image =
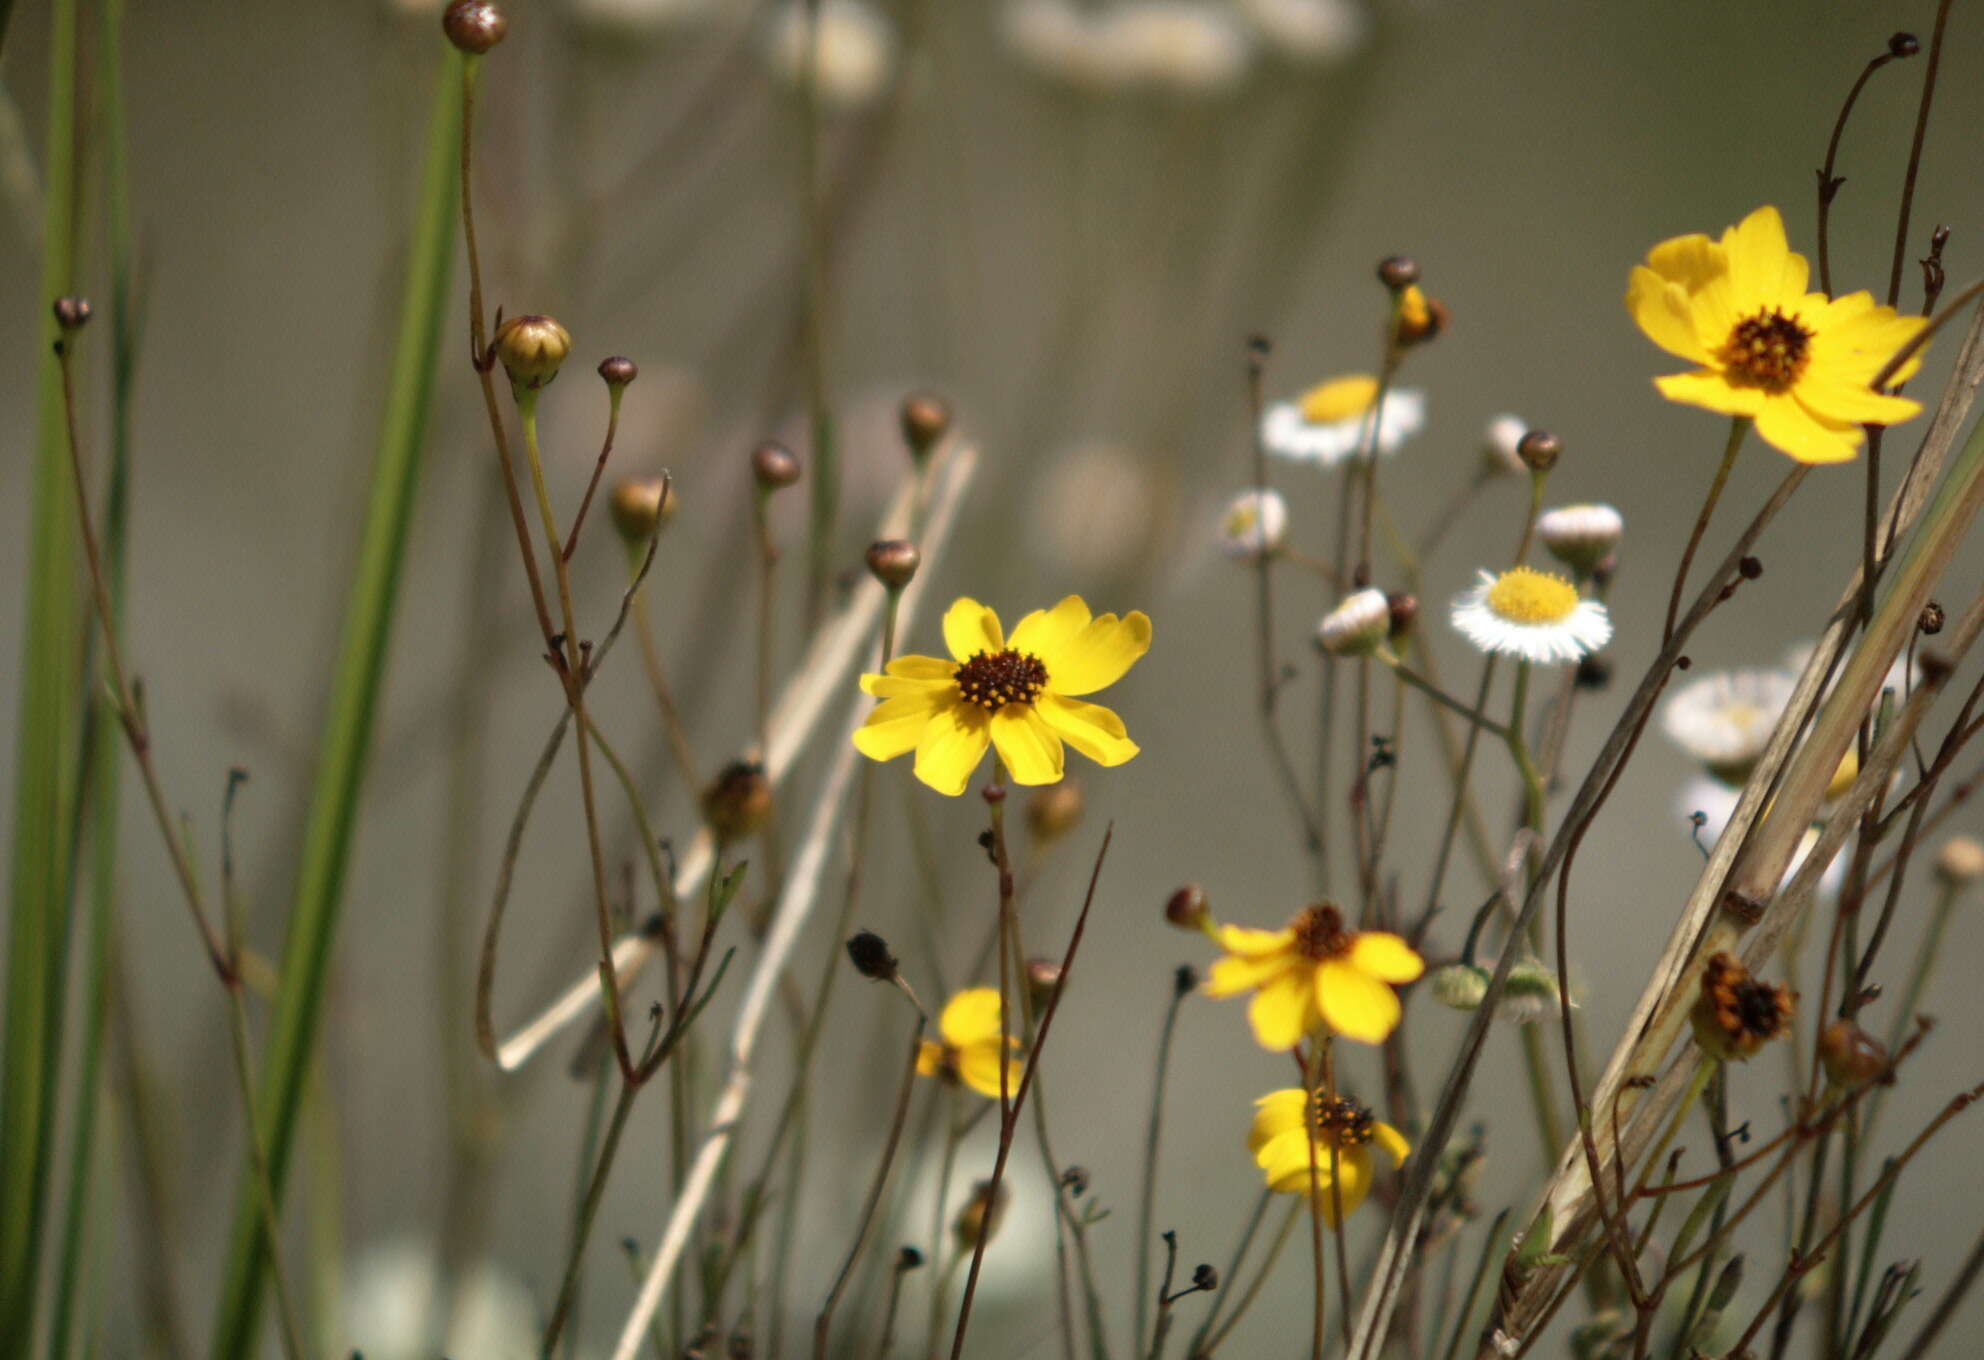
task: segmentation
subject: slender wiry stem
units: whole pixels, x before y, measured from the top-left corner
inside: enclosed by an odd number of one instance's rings
[[[1689,570],[1728,479],[1751,423],[1749,417],[1732,417],[1730,430],[1722,458],[1690,532],[1690,536],[1677,566],[1662,631],[1663,642],[1674,633]]]
[[[1134,1354],[1144,1354],[1148,1335],[1150,1244],[1165,1088],[1173,1036],[1180,1007],[1192,988],[1174,986],[1160,1030],[1151,1103],[1147,1119],[1136,1231],[1136,1262]]]
[[[1226,1269],[1220,1276],[1220,1283],[1206,1317],[1194,1334],[1187,1350],[1188,1360],[1194,1360],[1205,1353],[1204,1343],[1249,1251],[1275,1192],[1265,1188],[1257,1198]]]
[[[1210,1356],[1245,1316],[1264,1286],[1289,1238],[1298,1219],[1302,1216],[1304,1205],[1298,1203],[1291,1205],[1256,1274],[1237,1302],[1233,1311],[1202,1345],[1195,1340],[1189,1360],[1200,1360]]]
[[[1922,90],[1898,207],[1895,239],[1886,302],[1893,307],[1899,298],[1902,273],[1907,253],[1907,240],[1917,179],[1922,158],[1933,100],[1936,91],[1947,22],[1952,0],[1940,0],[1927,53]]]
[[[1844,180],[1835,176],[1838,150],[1853,108],[1873,73],[1897,57],[1892,51],[1885,51],[1868,61],[1850,89],[1839,111],[1829,139],[1823,167],[1818,171],[1816,245],[1821,291],[1829,295],[1833,293],[1829,248],[1829,222],[1830,208]]]

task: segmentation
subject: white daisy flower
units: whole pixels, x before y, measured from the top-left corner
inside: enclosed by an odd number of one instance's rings
[[[1604,604],[1580,598],[1576,586],[1561,577],[1521,565],[1498,574],[1480,570],[1478,584],[1452,603],[1452,624],[1478,648],[1486,652],[1509,654],[1537,664],[1554,664],[1575,661],[1607,644],[1614,631]]]
[[[1706,674],[1677,689],[1662,707],[1661,722],[1666,735],[1690,756],[1723,778],[1740,780],[1760,756],[1795,687],[1795,675],[1781,670],[1755,668]]]
[[[1238,7],[1269,42],[1292,61],[1325,64],[1343,61],[1362,47],[1367,39],[1371,22],[1366,10],[1348,0],[1238,0]]]
[[[1287,507],[1283,496],[1271,489],[1246,491],[1235,497],[1220,516],[1218,538],[1221,552],[1233,559],[1252,562],[1278,551],[1283,541],[1287,520]]]
[[[1108,84],[1116,86],[1157,88],[1194,96],[1217,93],[1237,86],[1250,70],[1254,56],[1253,43],[1226,9],[1200,0],[1125,0],[1097,14],[1092,29]]]
[[[1389,631],[1391,616],[1389,600],[1384,591],[1374,588],[1366,588],[1347,597],[1320,620],[1317,630],[1318,641],[1325,651],[1338,656],[1359,656],[1371,654],[1385,639]]]
[[[1504,413],[1491,418],[1484,427],[1481,444],[1481,456],[1484,469],[1492,474],[1527,476],[1529,471],[1518,450],[1520,442],[1531,426],[1516,415]]]
[[[1539,514],[1535,523],[1538,539],[1550,553],[1571,568],[1579,576],[1589,576],[1617,547],[1623,533],[1623,517],[1615,507],[1607,504],[1578,504],[1550,509]]]
[[[1695,776],[1684,786],[1676,804],[1676,810],[1689,834],[1705,849],[1712,849],[1726,827],[1740,797],[1741,789],[1712,776]],[[1782,881],[1789,882],[1819,840],[1819,831],[1809,827],[1803,834]],[[1835,893],[1843,881],[1848,856],[1839,853],[1827,866],[1819,882],[1820,892]]]
[[[1269,452],[1288,459],[1315,463],[1327,468],[1356,456],[1363,445],[1367,421],[1378,392],[1379,380],[1368,375],[1350,375],[1323,382],[1294,401],[1273,403],[1262,416],[1261,439]],[[1387,392],[1376,438],[1377,453],[1391,455],[1425,426],[1425,395],[1415,390],[1393,388]]]
[[[870,102],[884,91],[893,78],[897,48],[896,34],[888,18],[862,0],[823,0],[818,9],[814,72],[818,96],[823,105],[848,109]],[[774,73],[796,85],[805,66],[809,33],[805,7],[797,2],[787,4],[772,20],[769,55]]]

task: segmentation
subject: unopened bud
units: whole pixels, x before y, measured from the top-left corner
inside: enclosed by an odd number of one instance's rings
[[[903,399],[899,412],[903,436],[914,459],[921,463],[950,429],[953,417],[950,403],[943,396],[930,392],[914,392]]]
[[[672,481],[662,478],[636,478],[622,481],[613,488],[609,502],[610,513],[617,530],[629,544],[644,546],[654,534],[658,525],[666,523],[674,514],[677,507]]]
[[[1984,875],[1984,843],[1972,836],[1958,835],[1945,842],[1936,856],[1935,872],[1944,883],[1953,887],[1966,885]]]
[[[725,767],[703,797],[704,816],[720,839],[734,841],[746,838],[761,828],[769,818],[773,809],[773,787],[762,765],[754,762],[737,761]]]
[[[989,1180],[977,1182],[970,1198],[954,1220],[953,1230],[960,1250],[967,1253],[975,1251],[982,1242],[988,1244],[996,1237],[1009,1195],[1004,1183],[996,1185]]]
[[[502,41],[507,32],[507,20],[498,5],[486,0],[453,0],[443,12],[443,29],[449,41],[462,52],[474,56],[482,55]]]
[[[638,367],[632,359],[622,356],[612,356],[602,361],[597,370],[602,380],[611,388],[623,388],[633,382],[638,375]]]
[[[924,1252],[912,1245],[904,1245],[899,1251],[896,1262],[896,1271],[905,1272],[921,1268],[925,1261]]]
[[[1819,1038],[1819,1056],[1830,1081],[1847,1092],[1887,1077],[1890,1067],[1890,1058],[1885,1046],[1852,1021],[1841,1019],[1826,1026]]]
[[[914,577],[920,565],[920,553],[914,544],[906,540],[894,539],[874,542],[867,550],[865,560],[872,575],[890,591],[899,591],[906,587]]]
[[[1059,962],[1045,958],[1035,958],[1028,961],[1025,970],[1025,979],[1036,1015],[1042,1012],[1060,986],[1064,971]]]
[[[1524,434],[1517,444],[1517,453],[1524,466],[1534,473],[1548,472],[1557,464],[1563,452],[1562,442],[1554,434],[1540,430],[1530,430]]]
[[[1428,342],[1438,337],[1450,322],[1450,313],[1444,304],[1428,296],[1415,284],[1406,288],[1400,296],[1393,336],[1394,342],[1401,347],[1410,347]]]
[[[1082,786],[1072,778],[1064,778],[1061,782],[1037,787],[1028,795],[1026,814],[1030,833],[1035,843],[1043,845],[1054,842],[1076,828],[1082,820],[1085,804]]]
[[[1195,1269],[1192,1276],[1192,1286],[1199,1291],[1210,1291],[1218,1288],[1219,1274],[1216,1268],[1207,1263],[1201,1263]]]
[[[1384,591],[1367,587],[1347,597],[1318,622],[1317,641],[1324,651],[1336,656],[1365,656],[1375,651],[1388,635],[1391,622],[1390,603]]]
[[[1207,895],[1203,887],[1197,884],[1186,884],[1177,889],[1168,899],[1165,906],[1165,916],[1168,923],[1181,929],[1202,930],[1211,921]]]
[[[1389,618],[1388,635],[1395,640],[1409,633],[1416,621],[1420,606],[1417,595],[1395,591],[1387,596],[1387,602]]]
[[[75,331],[87,324],[93,313],[93,308],[87,299],[76,295],[65,295],[56,299],[53,305],[53,315],[60,329],[66,332]]]
[[[1916,35],[1903,31],[1894,33],[1889,39],[1887,46],[1891,56],[1902,59],[1911,58],[1920,52],[1920,42]]]
[[[883,938],[871,931],[863,930],[846,940],[846,950],[853,965],[864,977],[878,981],[891,981],[897,976],[898,961],[892,954]]]
[[[514,386],[531,389],[542,388],[554,379],[572,347],[572,337],[562,325],[548,316],[527,314],[509,318],[499,327],[494,338],[495,353],[504,366]]]
[[[1199,986],[1200,978],[1196,969],[1187,963],[1176,966],[1173,977],[1173,986],[1174,996],[1183,998]]]
[[[760,489],[767,492],[791,486],[801,478],[800,460],[788,449],[777,441],[765,441],[755,448],[751,457],[753,475]]]
[[[1580,659],[1575,672],[1575,683],[1578,688],[1595,691],[1605,690],[1610,684],[1613,674],[1613,663],[1607,658],[1594,653]]]
[[[1623,534],[1623,518],[1616,508],[1603,504],[1580,504],[1545,510],[1536,520],[1537,536],[1546,549],[1581,577],[1587,576],[1615,550]]]
[[[1436,969],[1431,975],[1431,987],[1436,1000],[1450,1008],[1462,1011],[1478,1010],[1485,996],[1491,978],[1486,970],[1472,964],[1456,963]]]
[[[1382,259],[1377,268],[1377,276],[1383,285],[1394,291],[1405,289],[1417,283],[1420,277],[1420,269],[1416,261],[1405,255],[1395,255]]]
[[[1498,1018],[1516,1023],[1529,1023],[1559,1013],[1563,992],[1554,969],[1535,959],[1518,959],[1510,967],[1495,1011]]]
[[[1930,599],[1923,607],[1918,618],[1918,629],[1923,635],[1933,636],[1941,632],[1946,622],[1946,612],[1939,602]]]

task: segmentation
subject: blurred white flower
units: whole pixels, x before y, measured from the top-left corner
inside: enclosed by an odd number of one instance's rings
[[[1369,16],[1363,8],[1349,0],[1237,0],[1238,8],[1271,45],[1289,59],[1307,63],[1334,63],[1344,60],[1363,46],[1369,32]]]
[[[721,10],[734,7],[725,0],[569,0],[572,14],[578,23],[603,35],[612,37],[639,38],[711,17]]]
[[[1727,825],[1740,797],[1741,789],[1710,776],[1696,776],[1685,784],[1675,806],[1683,824],[1704,851],[1711,850]],[[1819,891],[1835,893],[1843,880],[1848,854],[1843,852],[1834,856],[1820,878]],[[1782,880],[1787,883],[1819,841],[1819,830],[1810,827],[1804,833]]]
[[[1521,418],[1512,414],[1500,414],[1490,419],[1484,428],[1481,447],[1483,464],[1487,471],[1499,474],[1528,476],[1530,471],[1518,452],[1519,443],[1530,427]]]
[[[1384,591],[1374,588],[1367,588],[1347,596],[1318,622],[1317,639],[1324,650],[1334,655],[1347,656],[1369,655],[1386,639],[1391,619],[1390,604]]]
[[[1254,45],[1246,29],[1224,7],[1201,0],[1123,0],[1098,10],[1082,10],[1068,0],[1010,0],[1001,14],[1004,38],[1018,56],[1042,75],[1101,92],[1145,88],[1202,96],[1234,88],[1246,76],[1253,63]]]
[[[1255,561],[1278,550],[1283,540],[1287,521],[1287,507],[1284,498],[1276,490],[1248,490],[1234,497],[1222,514],[1219,525],[1219,548],[1226,556],[1243,561]]]
[[[1669,698],[1661,710],[1663,732],[1692,758],[1726,777],[1740,778],[1761,754],[1793,690],[1796,676],[1785,671],[1757,668],[1706,674],[1684,685]]]
[[[1161,468],[1119,444],[1096,442],[1081,445],[1051,460],[1043,477],[1039,477],[1027,534],[1033,549],[1064,569],[1087,575],[1130,568],[1162,531],[1167,504]]]
[[[804,3],[787,2],[772,20],[769,55],[774,73],[796,86],[804,70],[809,36],[814,37],[818,57],[815,64],[816,89],[823,105],[849,109],[872,101],[886,89],[894,75],[897,50],[896,32],[888,19],[863,0],[820,0],[817,35],[810,34]]]
[[[436,1354],[504,1360],[533,1360],[544,1321],[539,1303],[521,1281],[489,1261],[477,1262],[458,1283],[453,1299],[437,1298],[436,1254],[425,1244],[410,1238],[370,1245],[357,1256],[348,1277],[342,1305],[343,1350],[360,1352],[370,1360],[429,1360]],[[444,1338],[427,1335],[437,1303],[447,1305],[448,1325]]]
[[[1270,453],[1295,461],[1311,462],[1327,468],[1356,456],[1362,447],[1368,415],[1377,397],[1378,379],[1362,374],[1335,378],[1315,386],[1295,400],[1271,404],[1262,417],[1261,438]],[[1425,396],[1416,390],[1392,388],[1386,394],[1376,439],[1377,453],[1391,455],[1425,426]]]

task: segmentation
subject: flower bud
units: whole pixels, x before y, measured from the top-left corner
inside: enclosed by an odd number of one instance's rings
[[[953,1229],[959,1249],[963,1254],[975,1251],[982,1242],[989,1244],[995,1238],[1010,1194],[1003,1183],[996,1185],[988,1180],[976,1183],[970,1198],[955,1219]]]
[[[1201,1263],[1194,1270],[1191,1283],[1193,1288],[1200,1291],[1210,1291],[1218,1288],[1219,1276],[1217,1269],[1208,1263]]]
[[[1373,587],[1351,594],[1320,620],[1317,629],[1317,641],[1324,651],[1336,656],[1364,656],[1373,653],[1386,639],[1391,625],[1391,609],[1386,593]]]
[[[1511,414],[1502,414],[1492,418],[1484,428],[1481,446],[1481,459],[1484,472],[1495,475],[1527,475],[1528,469],[1518,451],[1520,442],[1529,429],[1521,418]]]
[[[1962,887],[1984,875],[1984,842],[1967,835],[1958,835],[1945,842],[1936,856],[1935,871],[1940,880],[1950,887]]]
[[[801,470],[798,458],[780,443],[768,440],[758,445],[754,450],[751,457],[754,478],[761,491],[769,492],[793,485],[800,479]]]
[[[1613,674],[1613,663],[1607,658],[1594,653],[1580,659],[1573,679],[1578,688],[1593,691],[1601,691],[1609,687]]]
[[[65,295],[56,299],[53,305],[53,313],[59,328],[65,332],[73,332],[87,324],[93,313],[93,308],[87,299],[76,295]]]
[[[632,359],[622,356],[612,356],[602,361],[597,370],[602,380],[611,388],[623,388],[633,382],[638,375],[638,367]]]
[[[1071,777],[1059,782],[1035,788],[1028,796],[1026,814],[1030,833],[1034,842],[1041,845],[1052,843],[1076,828],[1082,820],[1085,802],[1081,785]]]
[[[1420,280],[1420,268],[1414,259],[1403,255],[1395,255],[1382,259],[1377,268],[1377,277],[1390,290],[1397,291],[1411,287]]]
[[[1437,1001],[1453,1009],[1463,1011],[1473,1011],[1479,1008],[1485,996],[1491,978],[1486,970],[1472,964],[1456,963],[1439,968],[1431,974],[1431,989]]]
[[[705,818],[720,839],[732,841],[743,839],[758,831],[769,818],[773,809],[773,789],[763,766],[755,762],[737,761],[727,765],[704,795],[703,808]]]
[[[1288,514],[1285,499],[1278,493],[1269,489],[1244,491],[1233,498],[1221,515],[1218,537],[1220,551],[1229,558],[1244,561],[1257,561],[1278,551],[1284,539]]]
[[[891,592],[899,591],[906,587],[914,577],[920,565],[920,553],[912,542],[897,539],[877,541],[870,546],[864,559],[872,575]]]
[[[1174,969],[1173,986],[1174,995],[1181,998],[1195,990],[1199,986],[1200,978],[1196,969],[1191,964],[1181,964]]]
[[[883,938],[871,931],[863,930],[848,939],[846,949],[853,966],[865,977],[877,981],[891,981],[897,976],[898,961],[892,954]]]
[[[899,1249],[895,1267],[898,1272],[905,1272],[921,1268],[925,1262],[924,1254],[920,1249],[912,1245],[905,1245]]]
[[[509,318],[497,329],[492,346],[515,387],[533,389],[548,385],[556,376],[572,347],[572,337],[563,326],[548,316],[528,314]]]
[[[1826,1026],[1819,1038],[1819,1054],[1829,1080],[1844,1091],[1851,1091],[1887,1077],[1890,1069],[1890,1058],[1885,1046],[1852,1021],[1841,1019]]]
[[[1930,600],[1925,603],[1918,617],[1917,629],[1925,636],[1934,636],[1941,632],[1946,623],[1946,611],[1938,601]]]
[[[1580,577],[1586,577],[1616,548],[1623,534],[1623,518],[1613,506],[1602,504],[1580,504],[1546,510],[1538,516],[1535,527],[1539,539],[1547,550]]]
[[[1393,640],[1399,638],[1410,632],[1418,616],[1420,605],[1417,595],[1395,591],[1387,596],[1387,602],[1389,618],[1388,633]]]
[[[1199,884],[1187,884],[1177,889],[1168,899],[1165,906],[1165,916],[1168,923],[1181,929],[1202,930],[1211,922],[1207,894]]]
[[[498,6],[488,0],[454,0],[444,10],[442,24],[447,38],[457,48],[470,56],[480,56],[501,42],[507,33],[507,19]]]
[[[1560,1013],[1562,990],[1555,970],[1538,960],[1530,958],[1512,962],[1496,1010],[1497,1017],[1515,1023],[1529,1023]]]
[[[1563,452],[1562,442],[1554,434],[1540,430],[1530,430],[1522,436],[1517,445],[1517,453],[1524,466],[1534,473],[1548,472],[1557,464]]]
[[[942,395],[930,392],[914,392],[903,399],[899,412],[903,436],[914,459],[920,463],[927,457],[950,429],[953,417],[951,405]]]
[[[1401,293],[1393,335],[1394,343],[1402,348],[1426,343],[1438,337],[1450,322],[1450,313],[1444,304],[1427,296],[1416,283]]]
[[[1920,52],[1920,39],[1915,35],[1902,30],[1890,35],[1887,46],[1890,56],[1901,59],[1912,58]]]
[[[1063,975],[1062,965],[1057,961],[1045,958],[1033,958],[1026,963],[1025,980],[1030,995],[1033,1011],[1036,1016],[1042,1013],[1060,985]]]
[[[642,547],[653,537],[658,524],[666,523],[675,513],[677,506],[672,481],[662,478],[630,478],[615,484],[609,499],[610,514],[617,530],[628,543]]]

